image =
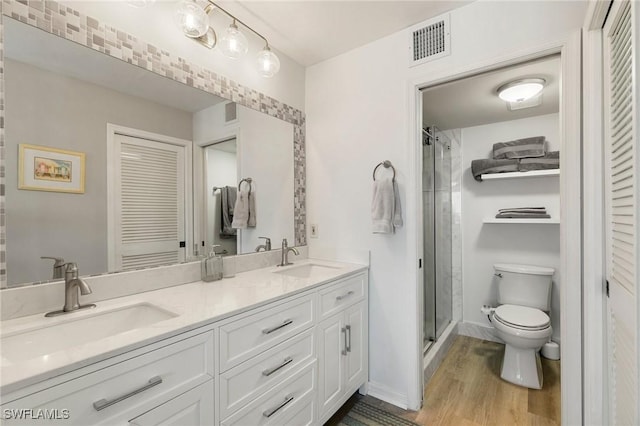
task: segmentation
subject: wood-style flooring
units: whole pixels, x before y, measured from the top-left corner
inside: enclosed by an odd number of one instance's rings
[[[435,426],[440,425],[470,426],[475,425],[560,425],[560,361],[542,360],[544,381],[542,390],[532,390],[514,385],[500,379],[501,360],[504,350],[504,345],[464,336],[457,336],[449,352],[425,389],[423,408],[419,411],[406,411],[372,397],[356,395],[340,409],[326,425],[336,425],[357,398],[364,398],[368,403],[376,405],[399,416],[423,425]]]

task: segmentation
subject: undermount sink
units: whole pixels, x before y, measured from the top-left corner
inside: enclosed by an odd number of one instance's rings
[[[67,318],[50,325],[45,323],[52,320],[46,319],[36,327],[26,330],[12,332],[1,336],[2,358],[11,361],[15,361],[34,358],[40,356],[53,353],[57,351],[95,341],[149,325],[178,316],[174,313],[149,303],[141,303],[81,316],[74,317],[78,313],[70,313]]]
[[[321,273],[320,274],[328,272],[332,270],[341,269],[336,267],[318,264],[303,264],[298,266],[294,266],[275,272],[279,274],[299,278],[308,278],[315,274]]]

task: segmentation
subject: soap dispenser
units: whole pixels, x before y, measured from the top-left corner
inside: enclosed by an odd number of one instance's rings
[[[223,263],[222,256],[215,253],[215,248],[221,245],[212,245],[211,251],[208,256],[201,261],[201,280],[207,282],[215,281],[222,279],[223,275]]]

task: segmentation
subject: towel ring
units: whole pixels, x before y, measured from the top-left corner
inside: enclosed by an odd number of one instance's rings
[[[252,178],[248,177],[241,180],[238,185],[238,191],[242,190],[241,189],[241,186],[243,182],[246,182],[249,186],[249,192],[251,192],[251,190]]]
[[[373,173],[373,179],[375,182],[375,175],[377,170],[381,165],[385,168],[391,168],[393,171],[393,176],[392,180],[396,181],[395,180],[396,175],[396,171],[394,167],[390,161],[388,160],[384,160],[384,161],[380,163],[374,168]]]

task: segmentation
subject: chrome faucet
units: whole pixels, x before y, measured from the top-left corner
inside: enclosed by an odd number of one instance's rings
[[[53,269],[52,279],[58,279],[63,278],[64,274],[64,268],[66,264],[63,258],[44,256],[39,257],[42,259],[50,259],[54,260]]]
[[[51,317],[65,314],[84,309],[93,308],[97,305],[94,304],[82,305],[79,304],[79,292],[84,296],[93,292],[86,282],[78,276],[78,266],[74,263],[67,263],[65,271],[65,303],[62,310],[50,312],[45,315],[47,317]]]
[[[299,253],[297,249],[293,247],[288,247],[288,243],[286,237],[282,242],[282,253],[281,262],[278,266],[283,266],[292,265],[293,263],[288,261],[288,255],[289,251],[293,251],[295,255],[299,255]]]
[[[255,251],[259,253],[262,248],[265,251],[271,251],[271,242],[270,238],[266,237],[257,237],[260,239],[265,239],[265,244],[259,245],[256,247]]]

